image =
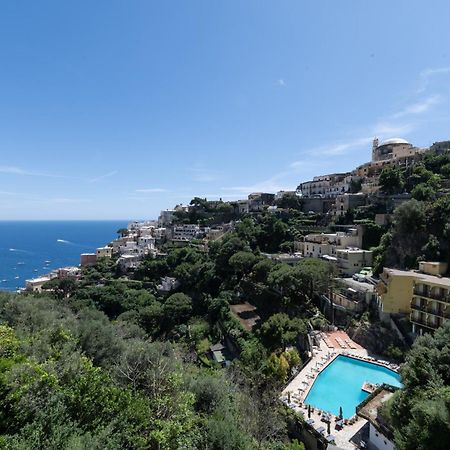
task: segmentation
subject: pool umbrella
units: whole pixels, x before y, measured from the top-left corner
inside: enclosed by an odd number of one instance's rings
[[[311,416],[311,408],[309,404],[308,406],[308,418],[312,417]]]
[[[343,417],[343,411],[341,406],[339,410],[339,416],[341,420]]]

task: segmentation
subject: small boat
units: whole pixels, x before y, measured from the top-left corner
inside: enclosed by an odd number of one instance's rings
[[[3,279],[3,280],[0,281],[2,282],[7,282],[8,280],[7,279]]]
[[[34,272],[38,272],[38,269],[34,269]]]
[[[50,260],[46,260],[45,263],[47,265],[51,263],[51,261]]]
[[[24,262],[18,262],[17,265],[23,265],[26,263]]]
[[[18,276],[13,277],[16,279],[17,279],[21,278]]]

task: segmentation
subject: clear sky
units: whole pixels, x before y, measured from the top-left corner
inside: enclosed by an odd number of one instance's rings
[[[251,191],[292,189],[311,176],[350,169],[369,160],[372,138],[404,137],[417,146],[427,146],[438,140],[450,139],[450,2],[446,0],[222,0],[141,0],[43,0],[1,1],[0,6],[0,219],[132,219],[157,217],[158,211],[190,200],[194,195],[228,199],[244,198]]]

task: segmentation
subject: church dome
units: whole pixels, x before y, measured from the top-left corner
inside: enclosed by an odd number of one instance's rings
[[[409,142],[404,139],[400,138],[390,138],[392,139],[388,139],[382,142],[379,146],[389,145],[396,144],[409,144]]]

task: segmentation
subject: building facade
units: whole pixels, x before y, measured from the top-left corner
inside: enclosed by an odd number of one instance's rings
[[[405,271],[385,268],[380,277],[380,281],[377,286],[378,298],[382,319],[391,314],[404,314],[408,315],[414,333],[421,334],[427,331],[432,331],[438,328],[450,320],[450,278],[442,276],[447,270],[447,264],[438,262],[420,262],[419,271]]]

